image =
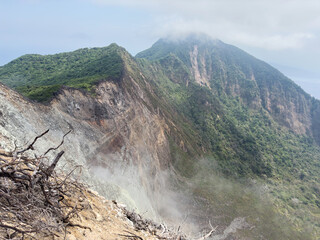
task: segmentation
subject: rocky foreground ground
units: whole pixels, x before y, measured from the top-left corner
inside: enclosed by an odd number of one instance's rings
[[[161,239],[186,239],[181,233],[169,229],[163,224],[157,224],[152,221],[144,219],[138,214],[127,210],[124,205],[119,204],[115,201],[108,201],[82,184],[72,178],[72,171],[66,174],[56,172],[55,167],[65,151],[60,151],[52,161],[45,154],[57,149],[63,142],[56,148],[51,148],[41,156],[29,154],[33,149],[33,144],[47,132],[40,135],[25,149],[8,152],[0,150],[0,239],[104,239],[108,240],[115,239],[138,239],[142,240]]]

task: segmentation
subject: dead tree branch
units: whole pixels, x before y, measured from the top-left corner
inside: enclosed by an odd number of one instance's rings
[[[64,153],[64,151],[60,151],[62,152],[59,152],[57,156],[55,158],[53,162],[45,171],[45,172],[47,176],[48,177],[52,175],[52,173],[54,170],[58,162]]]
[[[74,226],[86,228],[85,227],[71,223],[70,219],[83,209],[70,201],[70,197],[76,194],[81,194],[81,188],[80,184],[68,178],[72,174],[58,176],[55,171],[56,166],[63,155],[65,151],[60,151],[56,156],[51,164],[47,165],[42,161],[43,157],[29,158],[23,154],[29,150],[34,150],[34,144],[42,137],[50,131],[48,130],[39,135],[24,149],[15,153],[0,150],[0,238],[3,237],[13,239],[13,235],[17,239],[23,239],[25,235],[30,239],[36,239],[35,234],[43,234],[40,236],[52,236],[68,227]],[[70,131],[64,135],[62,140],[58,146],[50,149],[45,152],[58,149],[63,143],[65,138]]]
[[[17,154],[21,154],[29,150],[34,150],[33,146],[39,138],[43,137],[43,136],[49,132],[49,129],[46,130],[46,131],[39,135],[35,137],[35,138],[31,144],[26,148],[22,150],[17,152]]]
[[[214,233],[212,232],[215,232],[218,226],[217,225],[214,229],[213,226],[211,224],[210,220],[209,222],[209,226],[210,224],[211,230],[206,235],[202,237],[197,239],[198,240],[204,240],[210,237],[212,237],[210,236]]]
[[[143,240],[143,238],[135,234],[128,231],[124,231],[128,234],[119,234],[117,235],[121,236],[135,240]],[[131,235],[128,235],[129,234]]]
[[[58,146],[54,148],[50,148],[42,155],[44,156],[48,153],[53,150],[57,150],[59,147],[63,145],[65,137],[70,133],[71,133],[72,130],[69,130],[68,132],[64,134],[62,140]]]

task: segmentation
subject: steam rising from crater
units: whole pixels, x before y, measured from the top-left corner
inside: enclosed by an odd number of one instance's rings
[[[128,165],[124,167],[119,164],[110,169],[98,166],[91,167],[90,171],[101,183],[98,187],[107,198],[116,200],[121,203],[123,203],[131,210],[133,210],[145,217],[150,218],[158,222],[164,222],[168,224],[178,226],[185,218],[185,207],[181,203],[186,201],[188,197],[180,191],[174,191],[172,183],[170,181],[173,179],[169,171],[161,171],[152,175],[148,167],[144,167],[132,165]]]
[[[99,166],[91,167],[90,171],[99,182],[98,187],[100,192],[110,199],[114,199],[121,203],[125,203],[129,209],[134,210],[143,216],[154,220],[160,223],[164,223],[177,228],[180,226],[183,231],[195,237],[200,237],[200,233],[206,234],[210,229],[209,222],[217,229],[211,239],[227,239],[231,236],[244,236],[250,232],[248,236],[265,236],[271,239],[276,236],[297,236],[274,211],[269,200],[268,189],[265,185],[260,185],[257,181],[249,180],[234,181],[221,176],[218,172],[213,170],[218,165],[211,159],[202,159],[195,164],[196,173],[192,178],[184,179],[185,183],[178,183],[177,179],[183,179],[170,170],[156,172],[152,175],[148,167],[129,164],[125,168],[122,164],[114,165],[111,170]]]

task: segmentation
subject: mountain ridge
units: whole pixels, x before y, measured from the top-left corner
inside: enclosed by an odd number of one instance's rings
[[[287,126],[297,132],[312,135],[319,144],[319,126],[315,121],[320,117],[316,113],[311,121],[306,118],[310,117],[298,113],[302,112],[306,115],[314,115],[313,108],[318,109],[316,102],[319,101],[313,98],[296,84],[276,69],[264,62],[255,58],[243,51],[233,46],[219,42],[219,48],[212,44],[203,43],[199,41],[188,42],[188,40],[176,42],[167,40],[159,40],[150,48],[136,55],[139,58],[145,58],[153,61],[168,57],[170,53],[176,56],[190,68],[193,68],[189,55],[196,50],[198,57],[196,64],[198,66],[193,75],[197,82],[212,88],[218,95],[221,88],[228,95],[238,96],[244,101],[246,105],[250,104],[254,107],[260,105],[270,112],[277,121],[283,125]],[[295,100],[295,106],[291,107],[290,111],[283,112],[282,109],[289,109],[291,106],[283,106],[283,102],[289,97],[294,99],[294,94],[303,99]],[[229,73],[224,70],[227,67],[232,68],[232,64],[234,69]],[[277,94],[279,90],[283,91],[274,98],[268,96]],[[311,107],[307,110],[304,101],[307,101]],[[288,122],[286,119],[290,114],[294,114]],[[157,58],[148,59],[149,54]],[[227,75],[235,74],[241,78]],[[273,86],[278,85],[276,90]],[[263,74],[267,71],[269,75]],[[212,73],[208,77],[208,72]],[[224,79],[222,83],[218,81]],[[291,96],[282,97],[289,94]],[[303,126],[308,126],[304,130]],[[202,57],[200,52],[202,48]],[[307,133],[308,131],[313,133]]]
[[[162,198],[160,194],[150,189],[166,189],[167,185],[162,177],[170,173],[170,182],[182,184],[181,189],[186,189],[199,202],[211,209],[213,215],[218,214],[224,223],[231,222],[235,218],[247,214],[250,225],[256,225],[254,218],[259,213],[265,222],[275,227],[272,222],[274,218],[259,210],[255,194],[246,194],[252,191],[240,184],[233,188],[238,195],[229,192],[216,178],[221,175],[232,181],[247,182],[252,179],[262,185],[266,185],[273,199],[276,210],[288,215],[292,225],[289,232],[283,229],[278,232],[274,230],[272,237],[266,237],[270,233],[260,224],[249,233],[245,232],[251,236],[257,236],[259,231],[268,239],[274,239],[277,234],[287,239],[300,235],[295,231],[304,233],[296,239],[308,239],[309,234],[315,236],[320,232],[317,226],[319,207],[319,160],[320,152],[317,136],[318,126],[319,102],[313,99],[276,70],[243,53],[237,54],[237,48],[226,49],[220,50],[215,46],[208,49],[202,46],[195,47],[194,42],[178,47],[170,42],[160,42],[164,48],[169,43],[169,50],[158,49],[140,54],[135,58],[122,48],[112,45],[110,49],[116,52],[104,55],[103,61],[91,55],[89,50],[83,60],[93,64],[76,64],[71,66],[83,67],[84,75],[79,71],[80,77],[89,77],[78,86],[61,87],[60,78],[42,78],[46,72],[43,68],[40,72],[28,71],[33,76],[38,77],[42,88],[47,86],[49,79],[51,85],[58,79],[60,91],[45,106],[27,101],[19,102],[19,95],[6,88],[2,88],[0,109],[3,117],[0,123],[0,137],[9,146],[11,140],[21,133],[30,133],[42,127],[54,127],[60,135],[59,127],[64,129],[72,127],[77,133],[68,145],[72,150],[69,157],[77,157],[79,163],[89,166],[94,166],[94,173],[86,172],[86,181],[94,174],[101,177],[98,189],[102,194],[107,194],[108,185],[103,181],[124,180],[111,173],[124,171],[128,180],[137,178],[132,172],[137,173],[145,193],[135,194],[136,189],[127,181],[120,188],[126,188],[133,195],[149,196],[151,200],[146,205],[157,205],[151,212],[169,205],[157,202]],[[114,64],[104,64],[104,60],[113,61],[113,54],[120,58],[120,70],[116,78],[109,77]],[[8,75],[8,65],[0,68],[0,82]],[[237,216],[222,204],[227,201],[231,201]],[[243,203],[245,197],[251,200],[254,206],[251,210]],[[78,84],[74,69],[70,73],[71,83]],[[198,217],[200,222],[208,216],[202,212]],[[87,153],[94,153],[95,158],[86,160]],[[101,75],[95,75],[95,70],[103,68]],[[150,54],[151,60],[140,57],[144,54]],[[15,131],[18,127],[22,129],[20,133]],[[104,175],[113,177],[105,180]],[[225,213],[217,211],[221,207]],[[69,70],[65,74],[60,76],[68,76]],[[305,228],[309,224],[313,229]],[[222,226],[218,231],[223,232]],[[95,49],[98,53],[102,49]],[[215,188],[216,184],[222,188]],[[24,126],[25,121],[29,127]]]

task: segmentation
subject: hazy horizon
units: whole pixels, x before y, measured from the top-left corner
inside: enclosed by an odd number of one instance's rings
[[[196,2],[189,0],[182,1],[154,0],[145,1],[141,0],[71,0],[67,1],[21,0],[14,0],[8,1],[0,0],[0,31],[1,35],[0,44],[0,67],[5,64],[25,54],[51,54],[72,51],[80,48],[91,47],[102,47],[114,42],[123,47],[133,55],[148,48],[160,38],[172,34],[178,35],[196,31],[205,33],[212,37],[236,46],[277,68],[313,96],[320,99],[320,62],[317,57],[320,53],[319,37],[320,31],[320,2],[315,0],[304,1],[300,0],[288,1],[263,0],[257,1],[243,0],[239,1],[233,0],[220,1],[200,0]]]

